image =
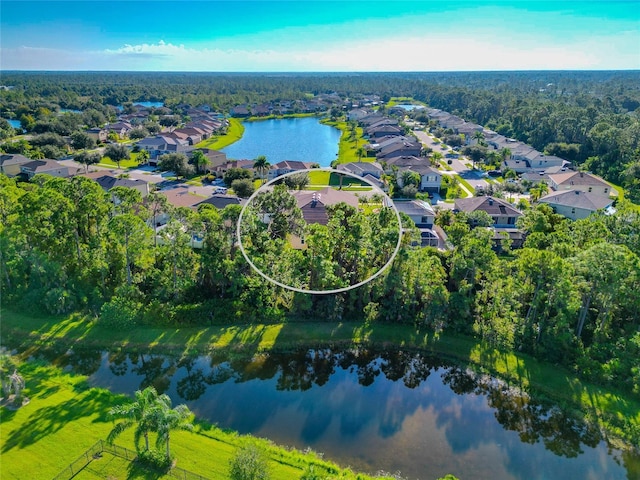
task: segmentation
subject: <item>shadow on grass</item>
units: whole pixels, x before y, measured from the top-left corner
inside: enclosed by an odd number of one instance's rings
[[[21,449],[33,444],[58,431],[68,424],[82,418],[98,415],[99,419],[106,419],[108,410],[112,405],[113,396],[108,391],[93,389],[72,399],[53,406],[48,406],[33,412],[30,416],[19,428],[7,433],[3,432],[6,437],[6,442],[2,449],[3,453],[17,447]]]

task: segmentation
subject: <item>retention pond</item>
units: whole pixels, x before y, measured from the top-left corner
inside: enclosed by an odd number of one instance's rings
[[[461,478],[486,479],[631,479],[640,462],[637,456],[608,448],[599,431],[580,422],[555,405],[535,400],[504,382],[417,352],[389,350],[350,349],[346,350],[302,349],[291,353],[178,357],[89,350],[45,353],[47,360],[88,376],[91,384],[127,395],[151,385],[172,398],[174,404],[185,403],[201,418],[223,427],[268,438],[279,444],[304,449],[308,447],[343,465],[360,471],[400,473],[405,478],[433,479],[450,472]]]

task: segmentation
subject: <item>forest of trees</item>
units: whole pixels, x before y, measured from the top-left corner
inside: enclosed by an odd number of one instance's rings
[[[206,204],[196,212],[183,208],[170,209],[171,220],[158,241],[145,220],[165,206],[161,194],[152,194],[143,200],[136,191],[120,187],[109,192],[119,200],[116,207],[95,181],[82,177],[66,179],[37,175],[28,185],[0,175],[0,282],[3,304],[58,314],[82,309],[94,313],[99,322],[125,329],[144,324],[189,325],[283,321],[298,317],[328,321],[349,319],[366,322],[407,323],[436,332],[446,330],[479,336],[501,348],[520,351],[570,368],[580,375],[639,395],[640,371],[636,362],[640,354],[640,295],[640,213],[622,208],[614,215],[597,215],[572,223],[542,205],[526,212],[519,224],[528,234],[524,249],[510,252],[505,241],[506,254],[497,255],[492,248],[491,233],[483,227],[471,228],[472,221],[464,214],[439,214],[437,221],[447,232],[454,248],[446,252],[413,246],[405,240],[391,268],[370,283],[339,295],[302,295],[273,285],[253,271],[238,250],[236,223],[242,207],[235,205],[220,211]],[[194,249],[189,245],[193,234],[205,239],[203,249]]]
[[[399,228],[398,221],[392,209],[379,204],[377,210],[370,208],[366,211],[342,202],[326,206],[327,221],[306,222],[302,211],[297,205],[296,199],[284,183],[275,186],[272,190],[261,192],[252,200],[243,213],[240,231],[243,247],[250,260],[262,273],[284,285],[303,290],[326,291],[350,287],[365,281],[378,273],[391,259],[399,240]],[[317,205],[314,210],[324,210],[323,205]]]

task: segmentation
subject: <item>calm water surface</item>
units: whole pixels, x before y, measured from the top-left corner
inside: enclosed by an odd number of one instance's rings
[[[302,350],[291,354],[264,354],[249,358],[201,357],[175,358],[166,356],[114,353],[91,351],[57,355],[57,363],[87,375],[91,384],[129,395],[152,384],[160,392],[169,394],[175,403],[185,403],[199,416],[223,427],[271,439],[279,444],[312,449],[345,466],[370,473],[399,471],[407,478],[433,479],[450,472],[464,479],[631,479],[640,466],[639,457],[608,449],[599,432],[578,422],[553,405],[534,401],[501,382],[414,352],[355,350]]]
[[[286,160],[295,160],[299,161],[317,163],[322,167],[328,167],[332,161],[336,159],[341,132],[336,128],[321,124],[317,118],[311,117],[298,118],[276,119],[258,121],[244,122],[245,132],[239,141],[221,150],[231,159],[254,159],[263,154],[271,164]]]
[[[7,119],[8,123],[14,128],[21,128],[21,123],[19,120],[11,119]]]

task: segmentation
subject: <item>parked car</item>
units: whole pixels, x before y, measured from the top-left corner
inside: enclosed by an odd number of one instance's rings
[[[499,170],[490,170],[487,172],[489,176],[493,177],[497,177],[501,176],[502,172]]]

